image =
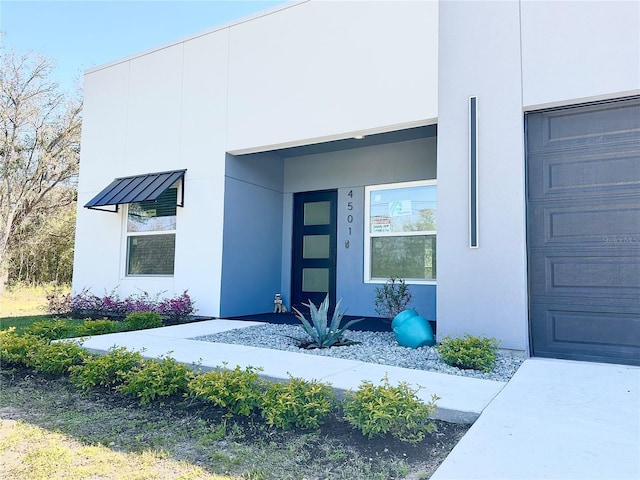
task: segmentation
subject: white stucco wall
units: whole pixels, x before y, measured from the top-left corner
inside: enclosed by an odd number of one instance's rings
[[[471,333],[494,336],[502,340],[503,348],[528,349],[528,319],[525,218],[526,213],[524,123],[524,113],[537,108],[621,97],[640,93],[640,1],[562,2],[526,0],[497,2],[441,2],[439,15],[438,209],[438,330],[440,335]],[[478,96],[479,114],[479,249],[469,249],[468,96]]]
[[[120,294],[166,291],[169,296],[188,288],[202,314],[219,315],[220,306],[225,153],[229,152],[264,151],[273,147],[307,143],[328,138],[345,138],[356,132],[369,133],[432,123],[437,115],[437,2],[320,2],[303,3],[234,24],[90,70],[85,77],[85,104],[74,276],[74,292],[88,287],[98,294],[119,285]],[[178,208],[174,277],[125,277],[124,213],[113,214],[86,210],[81,207],[115,177],[187,168],[185,179],[185,208]]]
[[[639,0],[590,2],[512,1],[487,2],[464,1],[309,1],[91,70],[86,76],[74,290],[90,287],[97,293],[120,284],[122,295],[142,290],[178,293],[187,288],[198,301],[199,313],[218,315],[221,276],[225,154],[255,152],[438,122],[438,268],[437,303],[438,333],[474,333],[500,337],[505,348],[528,348],[524,151],[524,112],[542,107],[640,94],[640,4]],[[178,209],[175,276],[171,278],[127,278],[124,273],[123,215],[85,210],[82,206],[116,177],[186,168],[185,208]],[[469,249],[468,214],[468,96],[479,97],[479,249]],[[286,192],[356,184],[351,181],[328,185],[322,180],[322,167],[288,161],[283,180]],[[283,218],[291,218],[290,194],[284,195]],[[291,232],[285,220],[283,237]],[[283,272],[291,268],[283,257]]]
[[[398,129],[399,125],[408,126],[431,124],[437,115],[437,56],[438,34],[436,1],[339,1],[312,1],[231,28],[230,41],[228,149],[234,154],[265,150],[273,146],[292,146],[348,137],[356,133],[371,133]]]
[[[197,301],[199,310],[210,314],[216,312],[219,306],[223,214],[225,141],[228,31],[221,31],[89,72],[85,77],[85,102],[79,194],[78,222],[74,270],[74,292],[89,287],[96,294],[118,286],[121,295],[139,293],[141,289],[154,293],[164,291],[169,295],[178,294],[187,289]],[[178,208],[175,267],[175,277],[125,277],[124,207],[116,214],[83,209],[83,205],[116,177],[142,174],[188,168],[185,180],[185,208]]]
[[[527,337],[526,254],[524,207],[523,119],[521,107],[519,28],[519,8],[517,2],[443,2],[440,7],[439,110],[438,131],[438,274],[437,307],[439,339],[444,335],[469,333],[496,337],[502,340],[502,347],[525,350]],[[477,96],[479,115],[479,248],[469,248],[468,96]]]
[[[526,0],[521,2],[522,20],[522,74],[523,104],[527,110],[544,106],[564,105],[577,102],[612,98],[618,96],[636,95],[640,93],[640,0],[562,1],[544,1]]]

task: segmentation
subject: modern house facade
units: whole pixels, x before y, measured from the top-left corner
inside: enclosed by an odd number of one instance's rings
[[[118,288],[122,295],[144,291],[172,294],[188,290],[202,315],[228,317],[272,311],[274,294],[281,293],[286,305],[324,298],[341,299],[351,315],[374,316],[374,290],[390,276],[403,277],[411,286],[415,307],[423,317],[437,322],[438,336],[469,333],[497,337],[502,346],[536,356],[640,364],[640,1],[555,2],[549,1],[309,1],[292,4],[87,71],[85,78],[85,101],[73,291]]]

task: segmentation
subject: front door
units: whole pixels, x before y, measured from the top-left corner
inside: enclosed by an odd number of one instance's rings
[[[329,292],[331,306],[335,305],[336,278],[337,190],[299,193],[294,195],[292,273],[292,286],[291,299],[292,305],[305,314],[308,309],[301,304],[311,300],[317,307],[324,299]]]

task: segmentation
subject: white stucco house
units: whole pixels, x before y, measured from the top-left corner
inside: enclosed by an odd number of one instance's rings
[[[323,297],[341,298],[351,315],[374,315],[374,288],[391,276],[402,276],[412,287],[417,311],[437,324],[438,336],[470,333],[496,337],[504,347],[536,356],[640,364],[640,1],[334,1],[310,0],[293,3],[89,70],[86,75],[73,291],[118,288],[122,296],[140,291],[180,293],[187,288],[202,315],[227,317],[272,311],[274,293],[282,293],[286,305]]]

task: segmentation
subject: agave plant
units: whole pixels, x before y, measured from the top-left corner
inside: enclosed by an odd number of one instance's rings
[[[302,304],[309,308],[311,316],[311,322],[297,309],[293,307],[297,317],[302,323],[302,327],[312,340],[311,342],[306,342],[302,339],[291,337],[300,342],[305,344],[306,348],[326,348],[339,345],[350,345],[356,343],[343,339],[344,332],[352,325],[364,319],[353,319],[341,327],[339,327],[345,312],[340,312],[340,305],[342,300],[339,300],[332,316],[331,322],[328,321],[329,295],[327,294],[326,298],[318,308],[310,301]]]

